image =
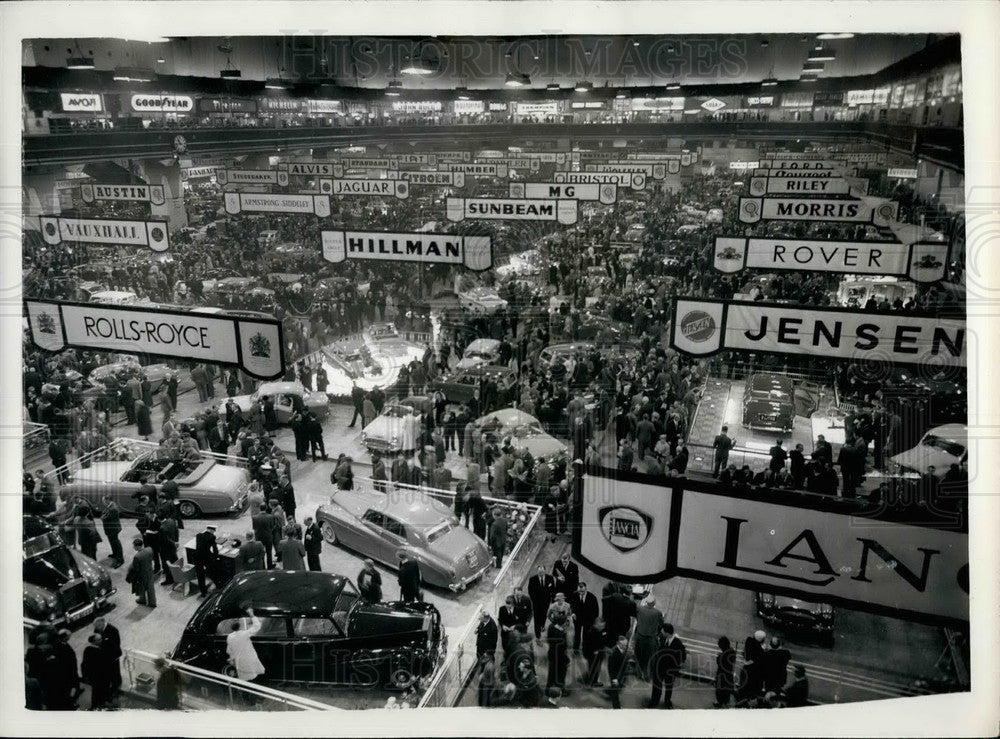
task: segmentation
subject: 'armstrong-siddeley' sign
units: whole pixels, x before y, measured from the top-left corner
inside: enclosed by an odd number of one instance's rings
[[[853,242],[788,238],[715,237],[714,264],[716,270],[726,273],[736,273],[746,268],[767,270],[820,271],[853,274],[892,275],[906,277],[917,282],[931,282],[943,279],[948,259],[948,244],[943,242],[911,243],[879,242]]]
[[[225,210],[229,214],[234,215],[243,212],[266,212],[314,214],[320,217],[326,217],[330,215],[330,204],[329,195],[325,194],[318,195],[312,194],[268,194],[228,192],[224,195]]]
[[[417,171],[399,171],[399,178],[408,182],[413,185],[452,186],[461,188],[465,186],[465,174],[461,172],[439,172]]]
[[[638,190],[644,189],[646,180],[646,174],[638,172],[634,173],[626,172],[555,172],[553,178],[556,183],[576,183],[587,184],[591,183],[602,184],[614,184],[620,187],[628,187]]]
[[[472,270],[481,271],[492,267],[491,237],[487,236],[465,236],[427,232],[401,233],[373,231],[321,231],[323,258],[335,264],[350,259],[434,263],[463,265]]]
[[[221,169],[216,172],[217,181],[221,184],[253,184],[258,185],[275,184],[283,186],[288,186],[288,170],[253,170],[231,169]]]
[[[899,203],[866,197],[858,199],[825,199],[768,197],[760,198],[740,197],[739,220],[744,223],[755,223],[762,220],[800,220],[872,223],[877,226],[887,226],[890,221],[896,219]]]
[[[605,204],[614,204],[617,194],[617,185],[611,184],[580,184],[558,183],[531,183],[519,182],[510,184],[509,194],[513,198],[564,199],[574,199],[584,201],[598,201]]]
[[[703,300],[679,297],[674,300],[671,346],[681,352],[695,356],[706,356],[725,350],[820,356],[857,360],[869,359],[900,364],[928,364],[936,366],[965,366],[968,357],[965,320],[918,316],[903,313],[875,314],[859,310],[831,309],[755,302]]]
[[[165,251],[170,248],[166,221],[146,221],[103,219],[82,219],[47,216],[40,216],[40,226],[43,238],[47,244],[56,245],[64,241],[101,244],[114,244],[146,246],[155,251]]]
[[[165,202],[163,185],[102,185],[89,183],[81,186],[81,196],[84,201],[90,203],[96,200],[103,201],[118,201],[149,202],[155,205],[161,205]]]
[[[374,179],[333,179],[331,183],[333,195],[342,196],[357,196],[361,195],[372,196],[392,196],[402,200],[409,197],[409,184],[406,180]]]
[[[510,199],[469,198],[446,198],[446,215],[449,220],[456,222],[466,219],[505,220],[554,221],[567,225],[576,223],[578,216],[578,200]]]
[[[285,372],[281,323],[274,318],[245,318],[221,314],[213,315],[130,306],[113,306],[54,301],[27,300],[25,309],[33,342],[40,348],[49,351],[61,351],[67,347],[115,352],[123,352],[225,364],[239,367],[254,377],[266,380],[278,378]]]

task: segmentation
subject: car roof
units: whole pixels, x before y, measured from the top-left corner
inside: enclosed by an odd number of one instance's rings
[[[248,603],[252,605],[258,615],[284,614],[288,615],[313,613],[327,609],[327,614],[347,582],[346,577],[328,573],[299,570],[266,570],[240,573],[226,586],[212,609],[216,616],[223,618],[243,616]]]
[[[968,430],[966,425],[960,424],[947,424],[940,426],[934,427],[928,430],[925,435],[932,435],[949,440],[960,441],[964,444],[967,440],[968,436]]]
[[[501,344],[500,340],[489,338],[479,338],[470,343],[466,348],[466,352],[470,349],[478,350],[483,348],[488,349],[496,348]]]
[[[22,518],[22,537],[24,541],[52,531],[53,527],[41,517],[25,514]]]
[[[277,381],[273,382],[262,383],[259,387],[257,391],[260,395],[265,395],[278,393],[305,394],[308,392],[301,383],[290,381]]]
[[[787,389],[793,387],[793,383],[791,379],[785,376],[767,373],[758,373],[751,376],[747,384],[751,389],[758,390],[768,390],[772,387],[779,386],[783,389]]]
[[[459,370],[455,374],[461,374],[489,376],[513,373],[514,371],[508,367],[503,365],[477,365],[477,366]]]
[[[451,510],[443,508],[444,504],[433,498],[422,490],[416,490],[407,488],[387,493],[377,493],[366,490],[346,490],[335,493],[333,498],[335,502],[339,496],[348,497],[400,520],[404,523],[416,526],[426,526],[437,523],[451,517]]]
[[[505,408],[485,415],[480,418],[478,423],[482,424],[493,418],[505,426],[512,425],[539,424],[539,421],[535,417],[517,409],[511,408]]]

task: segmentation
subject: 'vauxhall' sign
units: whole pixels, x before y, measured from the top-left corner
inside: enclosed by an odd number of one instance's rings
[[[81,187],[81,196],[84,201],[90,203],[96,201],[114,201],[149,202],[155,205],[163,205],[165,201],[163,185],[101,185],[88,183]]]
[[[577,184],[555,183],[525,183],[519,182],[510,184],[510,197],[515,198],[561,199],[574,199],[584,201],[598,201],[605,204],[611,204],[615,202],[617,193],[617,186],[613,184]]]
[[[438,233],[400,233],[369,231],[321,231],[323,256],[329,262],[338,263],[350,259],[451,264],[464,266],[478,272],[492,267],[491,237],[487,236],[466,236]]]
[[[320,217],[328,217],[331,213],[329,195],[325,194],[268,194],[227,192],[224,196],[225,211],[229,214],[234,215],[243,212],[265,212],[315,214]]]
[[[223,314],[213,315],[130,306],[113,306],[55,301],[27,300],[25,308],[33,343],[46,351],[61,351],[67,347],[114,352],[124,352],[225,364],[239,367],[254,377],[266,380],[278,378],[285,372],[281,323],[274,318],[242,318]]]
[[[64,241],[101,244],[114,244],[146,246],[155,251],[161,252],[170,249],[166,221],[145,221],[102,219],[84,219],[44,216],[40,216],[40,226],[43,239],[47,244],[56,245]]]
[[[578,216],[578,200],[509,199],[473,198],[447,198],[446,205],[447,218],[451,221],[456,222],[466,219],[547,221],[556,221],[566,226],[576,223]]]
[[[900,364],[924,364],[936,366],[965,366],[968,357],[965,320],[918,316],[910,314],[875,314],[857,310],[816,308],[756,302],[703,300],[679,297],[674,300],[671,346],[681,352],[695,356],[707,356],[725,350],[741,350],[754,352],[824,356],[852,360],[869,359]]]
[[[870,242],[852,242],[788,238],[716,237],[714,249],[714,265],[716,270],[726,273],[736,273],[746,268],[767,270],[818,271],[853,274],[891,275],[905,277],[917,282],[932,282],[943,279],[948,258],[948,245],[942,242],[914,243]]]

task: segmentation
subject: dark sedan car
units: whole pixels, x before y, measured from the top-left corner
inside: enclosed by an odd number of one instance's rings
[[[784,596],[761,592],[756,592],[755,597],[757,613],[768,627],[781,629],[786,632],[799,635],[806,634],[817,636],[826,645],[832,645],[834,640],[834,608],[828,604],[800,600],[789,596]]]
[[[449,403],[466,404],[472,399],[474,393],[486,379],[492,379],[497,383],[499,393],[504,397],[497,398],[499,405],[504,406],[514,399],[511,395],[511,390],[515,387],[517,379],[516,372],[505,366],[491,365],[482,365],[457,371],[436,381],[433,387],[434,391],[441,391]]]
[[[794,425],[795,411],[794,383],[787,376],[765,373],[758,373],[749,377],[745,385],[743,405],[743,425],[748,428],[786,432],[791,431]]]
[[[205,600],[190,619],[173,654],[173,659],[209,670],[234,675],[226,653],[226,638],[236,621],[247,623],[245,611],[249,604],[261,622],[261,629],[251,640],[265,670],[264,678],[269,681],[347,684],[358,687],[388,686],[394,689],[407,689],[422,677],[432,674],[444,655],[446,643],[439,612],[433,605],[421,602],[392,602],[370,603],[361,598],[355,586],[345,577],[321,572],[272,570],[243,573]]]
[[[115,591],[109,572],[94,560],[66,546],[51,525],[38,516],[24,515],[22,524],[23,552],[23,565],[22,574],[24,621],[26,625],[75,623],[101,610]]]

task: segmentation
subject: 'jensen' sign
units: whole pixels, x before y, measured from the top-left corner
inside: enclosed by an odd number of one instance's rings
[[[481,271],[492,267],[491,237],[487,236],[463,236],[439,233],[400,233],[373,231],[321,231],[323,258],[330,262],[337,263],[350,259],[451,264],[462,265],[472,270]]]

